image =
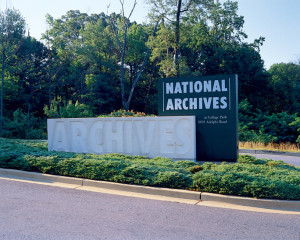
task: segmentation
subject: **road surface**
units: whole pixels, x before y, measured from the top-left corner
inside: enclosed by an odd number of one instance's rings
[[[0,240],[13,239],[33,239],[78,240],[101,239],[113,240],[117,239],[124,240],[171,239],[169,240],[230,239],[270,239],[274,240],[279,239],[300,240],[300,215],[263,213],[226,209],[167,202],[120,196],[48,186],[5,179],[0,179]]]

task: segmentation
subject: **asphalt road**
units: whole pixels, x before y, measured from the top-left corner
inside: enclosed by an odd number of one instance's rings
[[[300,166],[300,157],[294,156],[277,155],[271,154],[259,154],[245,153],[241,153],[243,154],[250,155],[254,156],[258,158],[270,159],[277,160],[281,160],[289,164],[296,166]]]
[[[166,239],[176,240],[203,239],[211,239],[215,240],[222,239],[269,239],[300,240],[300,215],[291,215],[251,212],[167,202],[128,197],[47,186],[30,183],[0,179],[0,240],[13,239],[54,239],[73,240],[82,239],[86,240],[93,239],[147,240]]]

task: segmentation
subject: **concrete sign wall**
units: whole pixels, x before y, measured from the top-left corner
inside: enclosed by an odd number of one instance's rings
[[[238,82],[237,75],[219,75],[215,76],[210,76],[200,77],[159,79],[159,102],[158,111],[160,116],[169,116],[192,115],[196,116],[196,142],[197,160],[202,161],[236,161],[238,154],[238,100],[237,96],[238,86]]]
[[[48,150],[82,153],[93,153],[97,154],[114,153],[120,153],[134,155],[140,155],[148,157],[166,157],[176,159],[182,159],[195,160],[196,156],[195,123],[195,116],[181,116],[177,117],[140,117],[118,118],[91,118],[57,119],[48,119]]]

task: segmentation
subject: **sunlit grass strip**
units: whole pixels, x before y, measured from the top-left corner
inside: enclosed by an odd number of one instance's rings
[[[249,149],[266,150],[275,151],[300,152],[300,146],[299,144],[289,143],[270,143],[266,144],[259,142],[239,142],[239,148],[242,149]]]

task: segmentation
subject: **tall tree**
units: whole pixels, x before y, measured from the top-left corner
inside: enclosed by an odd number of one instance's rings
[[[93,109],[98,109],[97,114],[111,110],[116,98],[114,94],[115,90],[114,78],[117,76],[116,69],[118,65],[117,60],[112,32],[106,21],[105,13],[89,15],[76,11],[70,11],[58,19],[54,19],[48,14],[47,19],[49,30],[42,36],[48,43],[51,53],[51,68],[49,71],[49,100],[51,95],[55,96],[60,95],[65,100],[72,100],[77,101],[79,98],[81,102],[88,102],[92,105]],[[113,101],[108,104],[112,99]]]
[[[172,47],[172,57],[173,61],[171,63],[169,58],[169,69],[175,68],[170,72],[175,72],[176,76],[179,77],[181,69],[180,68],[180,60],[179,58],[180,54],[180,50],[181,22],[182,18],[184,20],[188,16],[190,11],[195,11],[195,9],[200,9],[207,4],[210,0],[147,0],[147,2],[151,7],[149,15],[151,20],[157,21],[161,19],[165,22],[170,25],[169,28],[173,33],[172,42],[173,42]]]
[[[300,95],[299,91],[300,73],[300,65],[295,63],[279,63],[277,64],[273,64],[268,71],[271,76],[271,85],[273,89],[274,97],[277,101],[273,101],[275,111],[280,111],[295,112],[299,107],[299,103]]]
[[[19,97],[20,101],[19,106],[25,112],[27,112],[27,122],[29,128],[30,126],[30,117],[34,111],[40,116],[42,116],[41,105],[47,103],[47,94],[46,94],[48,90],[47,73],[49,67],[48,50],[45,45],[34,38],[27,36],[23,40],[18,52],[18,61],[17,68],[14,74],[18,79],[18,85],[20,86],[19,93]]]
[[[126,98],[125,83],[125,60],[127,55],[129,38],[128,32],[133,23],[130,23],[130,18],[135,8],[137,1],[135,0],[132,8],[128,17],[125,16],[125,11],[124,0],[120,0],[121,8],[121,13],[118,17],[114,14],[107,18],[113,31],[116,39],[119,52],[120,56],[120,75],[121,95],[123,108],[126,110],[129,110],[130,105],[136,85],[144,69],[150,51],[149,47],[145,52],[143,62],[141,63],[137,74],[132,82],[128,96]],[[154,29],[152,34],[155,34],[157,26],[160,20],[155,23]]]
[[[0,45],[1,57],[1,97],[0,106],[1,104],[0,111],[0,138],[2,135],[3,130],[4,114],[4,89],[5,73],[8,69],[7,68],[7,64],[11,61],[13,61],[17,51],[20,46],[23,37],[25,32],[25,19],[21,16],[20,12],[14,9],[7,9],[4,11],[0,12],[0,41],[1,47]]]
[[[46,18],[49,28],[43,36],[43,39],[47,42],[48,46],[51,50],[51,67],[48,72],[49,88],[49,98],[53,91],[55,95],[65,96],[65,100],[69,100],[73,97],[75,101],[81,96],[84,90],[84,82],[85,68],[79,60],[78,62],[79,56],[78,52],[83,41],[81,31],[89,20],[89,18],[87,14],[72,10],[68,12],[59,19],[54,19],[51,15],[47,15]],[[57,79],[55,83],[53,83],[53,79]]]
[[[239,99],[243,99],[247,98],[251,104],[258,108],[264,108],[268,107],[270,98],[270,91],[268,81],[268,75],[264,67],[264,63],[260,55],[260,48],[264,41],[263,36],[253,41],[255,42],[249,44],[244,41],[247,37],[243,29],[244,21],[244,17],[238,15],[238,2],[227,1],[222,4],[217,1],[206,6],[201,12],[203,14],[197,14],[197,12],[193,12],[188,19],[192,26],[187,28],[187,33],[184,40],[187,52],[182,53],[188,61],[188,65],[192,72],[202,75],[227,74],[237,73],[239,77]]]
[[[82,45],[78,51],[79,57],[78,61],[86,67],[85,82],[86,90],[83,95],[83,100],[92,104],[97,113],[100,114],[104,112],[111,112],[121,101],[117,90],[119,86],[116,79],[118,78],[118,61],[115,43],[113,34],[109,25],[106,21],[106,17],[103,13],[98,15],[96,21],[89,21],[81,32],[83,40]],[[121,108],[123,104],[119,104],[119,108]]]

